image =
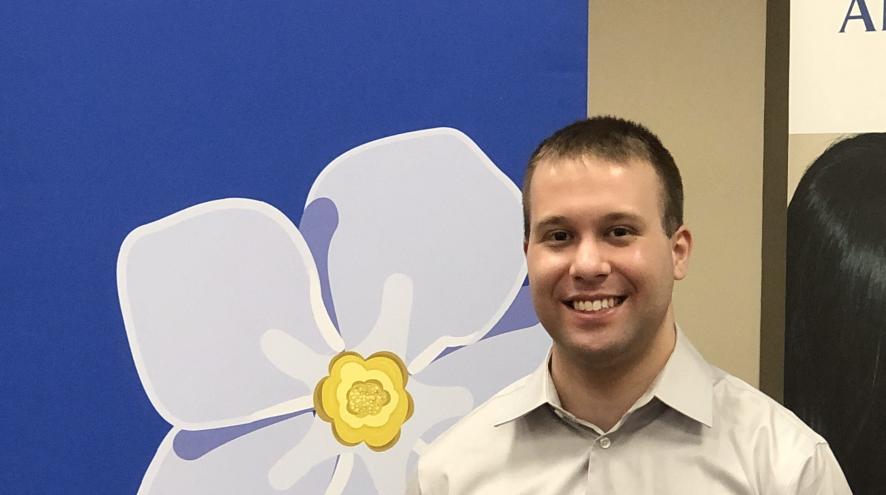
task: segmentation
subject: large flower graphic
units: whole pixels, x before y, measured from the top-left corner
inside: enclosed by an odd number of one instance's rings
[[[537,326],[525,291],[519,192],[473,141],[459,131],[442,127],[389,137],[354,148],[330,163],[315,180],[298,227],[274,206],[251,199],[228,198],[197,205],[136,229],[122,243],[117,270],[120,303],[132,355],[147,396],[160,415],[172,425],[145,474],[139,493],[309,493],[402,493],[416,457],[431,440],[499,388],[532,370],[546,353],[550,340]]]

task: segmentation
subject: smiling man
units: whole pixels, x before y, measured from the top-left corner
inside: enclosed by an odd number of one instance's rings
[[[420,458],[412,493],[433,494],[847,494],[851,492],[826,442],[783,407],[744,382],[706,363],[675,324],[672,294],[674,282],[686,276],[693,238],[683,222],[683,191],[680,175],[671,155],[655,135],[641,125],[613,117],[599,117],[569,125],[542,142],[530,160],[524,181],[524,245],[533,300],[539,320],[554,341],[547,359],[531,374],[501,391],[446,432]]]

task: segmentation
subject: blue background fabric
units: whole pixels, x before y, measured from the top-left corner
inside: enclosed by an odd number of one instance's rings
[[[457,128],[469,135],[518,186],[525,161],[538,141],[554,129],[583,117],[586,110],[587,2],[412,2],[230,1],[56,2],[11,0],[0,4],[0,349],[0,425],[4,446],[0,451],[0,484],[7,493],[134,493],[168,427],[148,401],[133,365],[118,302],[114,267],[121,242],[132,229],[198,203],[225,197],[253,198],[270,203],[298,223],[310,187],[318,172],[335,157],[358,145],[393,134],[441,126]]]

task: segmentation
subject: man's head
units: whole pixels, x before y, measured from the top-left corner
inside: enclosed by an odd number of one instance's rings
[[[599,116],[574,123],[557,131],[541,143],[532,154],[525,172],[523,183],[524,236],[528,239],[530,228],[531,185],[536,166],[543,160],[557,158],[575,158],[591,156],[617,162],[625,162],[632,158],[647,162],[653,167],[659,179],[661,187],[659,192],[662,203],[662,226],[668,235],[673,234],[683,223],[683,186],[679,171],[672,156],[656,135],[640,124],[611,116]]]
[[[660,360],[671,352],[674,325],[671,304],[673,282],[684,277],[691,248],[691,234],[682,224],[682,189],[679,174],[669,153],[651,133],[641,126],[614,118],[599,118],[571,125],[544,141],[533,157],[524,190],[526,229],[525,247],[532,298],[540,321],[554,340],[554,356],[593,367],[632,366],[645,360]]]

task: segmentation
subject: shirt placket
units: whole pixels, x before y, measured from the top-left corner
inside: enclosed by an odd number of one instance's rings
[[[588,495],[596,495],[611,494],[611,487],[607,480],[608,465],[615,450],[615,432],[609,432],[609,433],[598,436],[591,444],[587,452],[587,480],[585,493]]]
[[[571,413],[555,407],[554,410],[555,414],[561,421],[574,430],[588,437],[591,443],[586,453],[586,462],[587,468],[585,490],[586,495],[611,494],[611,487],[607,477],[607,465],[614,449],[618,430],[624,421],[620,421],[611,431],[604,433],[595,426],[575,418]]]

